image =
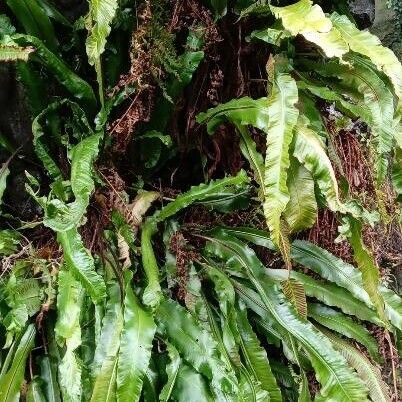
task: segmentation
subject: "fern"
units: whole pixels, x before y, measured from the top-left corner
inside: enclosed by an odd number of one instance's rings
[[[390,394],[388,387],[381,378],[379,370],[374,366],[370,362],[364,355],[348,343],[345,341],[326,331],[324,333],[329,337],[337,350],[345,356],[351,366],[355,368],[359,376],[364,380],[369,392],[370,397],[374,401],[391,401]]]
[[[360,31],[346,15],[328,14],[313,0],[285,1],[214,0],[198,4],[185,2],[90,0],[87,15],[72,21],[76,11],[45,0],[8,0],[0,19],[0,62],[16,63],[18,84],[9,65],[1,67],[2,105],[0,144],[4,164],[0,170],[1,221],[0,240],[1,271],[0,297],[0,401],[33,400],[61,402],[196,401],[258,402],[311,401],[310,389],[315,388],[315,401],[389,401],[393,398],[379,371],[363,354],[383,365],[374,333],[392,332],[397,343],[402,326],[402,298],[389,287],[380,273],[391,261],[388,248],[398,249],[397,217],[402,188],[402,66],[393,53],[368,31]],[[338,240],[345,240],[355,262],[353,266],[317,244],[329,243],[321,217],[329,212],[340,225]],[[376,259],[362,238],[367,224],[382,238]],[[32,123],[32,145],[38,159],[32,157],[29,144],[20,144],[19,130],[30,133],[24,122]],[[352,137],[366,159],[368,172],[363,172],[349,142]],[[388,337],[392,363],[397,357],[392,338]],[[248,20],[233,26],[233,13]],[[37,205],[20,192],[21,183]],[[306,240],[312,227],[316,245]],[[326,2],[325,10],[345,8]],[[343,338],[359,343],[358,350]]]

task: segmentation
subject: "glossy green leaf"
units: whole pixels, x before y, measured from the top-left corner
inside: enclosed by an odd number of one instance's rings
[[[46,210],[46,215],[43,224],[60,233],[73,229],[81,224],[81,220],[89,203],[89,199],[94,189],[94,179],[91,173],[93,168],[93,164],[98,154],[98,150],[100,138],[100,134],[94,134],[81,141],[71,149],[70,155],[71,157],[71,188],[75,198],[73,202],[65,204],[58,199],[49,200]]]
[[[59,23],[68,27],[71,27],[72,25],[64,15],[57,9],[56,5],[52,4],[52,2],[47,0],[37,0],[42,9],[43,9],[48,17]]]
[[[34,345],[34,341],[36,333],[35,326],[31,323],[25,331],[18,342],[18,344],[10,366],[8,370],[0,376],[0,402],[14,402],[19,400],[21,387],[24,379],[26,361]]]
[[[384,326],[384,324],[379,318],[375,311],[366,306],[363,302],[355,298],[345,289],[333,283],[330,283],[314,279],[311,277],[300,272],[292,271],[290,277],[303,285],[306,295],[314,298],[329,306],[337,307],[342,310],[345,314],[352,315],[362,320],[374,323],[380,326]],[[265,272],[272,279],[281,282],[287,279],[289,275],[286,269],[270,269]]]
[[[72,273],[77,280],[81,282],[90,295],[94,302],[100,302],[106,293],[106,287],[102,277],[96,272],[93,258],[89,251],[84,246],[81,237],[76,229],[74,228],[64,232],[59,232],[57,238],[63,249],[63,253],[65,261],[67,267]]]
[[[378,183],[384,182],[387,172],[388,160],[389,154],[393,146],[394,102],[392,90],[384,81],[371,63],[357,55],[351,55],[346,58],[350,65],[340,65],[333,63],[318,67],[317,71],[324,76],[335,76],[340,79],[342,84],[341,91],[344,87],[357,106],[348,109],[353,111],[356,116],[360,118],[369,125],[373,136],[372,140],[376,158],[375,165],[376,178]],[[344,102],[340,102],[342,106],[347,108],[348,105]]]
[[[176,214],[181,210],[189,206],[194,202],[201,201],[210,196],[228,187],[233,186],[240,185],[248,182],[247,174],[242,170],[235,176],[229,176],[222,179],[214,180],[207,184],[202,184],[197,186],[193,186],[190,190],[176,197],[176,199],[168,204],[159,211],[156,212],[153,217],[157,222],[161,222]]]
[[[325,149],[321,139],[314,131],[307,126],[308,122],[300,118],[295,131],[294,146],[294,155],[305,167],[310,173],[314,179],[323,195],[324,195],[330,209],[334,211],[346,212],[346,208],[340,200],[338,186],[334,170]]]
[[[45,44],[54,52],[58,46],[58,41],[52,24],[44,10],[40,5],[37,0],[7,0],[7,4],[10,8],[19,22],[24,28],[26,34],[42,39]]]
[[[360,31],[346,16],[342,16],[336,13],[333,13],[330,18],[335,28],[341,33],[342,37],[347,43],[350,49],[354,52],[359,53],[369,58],[378,69],[379,71],[383,71],[389,78],[393,84],[395,92],[400,100],[402,97],[402,66],[395,54],[389,49],[381,45],[380,41],[377,37],[366,30]]]
[[[355,315],[362,319],[377,323],[379,325],[385,325],[381,321],[375,314],[372,303],[368,294],[363,287],[361,272],[349,264],[322,248],[309,242],[300,240],[296,240],[292,243],[291,254],[292,260],[302,265],[318,274],[322,277],[349,291],[352,296],[356,299],[355,302],[360,301],[364,303],[356,304],[352,312],[345,310],[345,306],[336,303],[331,305],[340,307],[345,313]],[[387,317],[396,328],[400,329],[402,326],[402,298],[392,291],[383,286],[379,286],[380,292],[384,300],[385,306],[385,313]],[[225,228],[224,230],[228,233],[244,239],[258,245],[274,250],[274,246],[270,239],[269,235],[264,231],[256,229],[239,227],[241,228]],[[358,315],[358,310],[365,311],[364,318]],[[325,290],[325,286],[322,286],[322,291],[327,293],[326,298],[331,297]],[[347,293],[344,296],[336,297],[338,301],[346,297]],[[287,279],[283,270],[282,280]],[[309,281],[313,279],[304,275]],[[334,295],[339,293],[340,289],[336,292],[334,290]],[[298,273],[294,274],[299,276],[304,274]],[[303,281],[308,295],[305,281]],[[325,300],[319,299],[325,303],[328,303]],[[276,273],[281,270],[275,270]]]
[[[248,161],[250,165],[254,172],[254,178],[260,188],[261,195],[262,201],[265,197],[265,192],[266,188],[264,187],[265,171],[264,160],[261,154],[257,151],[255,143],[251,137],[247,127],[239,125],[236,125],[241,138],[240,143],[240,149],[243,155]]]
[[[298,92],[295,80],[289,74],[280,72],[275,74],[272,91],[268,99],[268,110],[269,120],[267,130],[267,136],[265,164],[264,189],[265,197],[263,204],[264,212],[273,242],[280,247],[281,239],[281,217],[290,198],[287,183],[287,171],[290,165],[289,154],[289,149],[293,136],[293,129],[296,124],[298,116],[298,111],[295,105],[298,100]]]
[[[311,243],[297,240],[293,243],[292,256],[296,261],[317,273],[323,277],[347,289],[358,299],[362,301],[368,306],[372,307],[372,303],[368,294],[363,287],[361,272],[349,264],[336,257],[327,251]],[[379,289],[385,303],[385,313],[387,317],[393,325],[400,329],[402,325],[402,299],[390,289],[380,286]]]
[[[57,373],[54,368],[55,364],[51,360],[53,357],[50,355],[41,356],[39,363],[40,365],[40,376],[42,384],[43,392],[45,396],[47,402],[61,402],[59,385],[57,379]]]
[[[362,283],[378,313],[381,318],[386,321],[384,310],[384,301],[378,289],[380,282],[380,275],[378,266],[376,264],[373,256],[364,243],[362,236],[362,225],[358,220],[351,218],[347,218],[349,233],[346,235],[348,238],[353,250],[353,255],[361,274]]]
[[[205,200],[228,187],[235,186],[247,183],[248,179],[244,171],[240,171],[236,176],[212,181],[207,184],[202,184],[193,187],[188,191],[180,195],[174,200],[158,211],[150,218],[145,223],[142,228],[141,241],[142,261],[144,270],[147,276],[148,284],[144,291],[143,298],[144,304],[151,307],[157,306],[161,299],[161,289],[159,279],[158,265],[152,247],[152,237],[157,229],[157,223],[161,222],[176,214],[181,210],[195,202]]]
[[[111,281],[108,285],[108,294],[109,298],[106,304],[105,313],[102,322],[102,326],[99,338],[96,347],[92,367],[92,375],[94,379],[94,383],[91,401],[98,402],[104,401],[107,402],[116,401],[116,382],[118,362],[118,356],[120,345],[120,336],[123,326],[123,314],[121,306],[121,292],[120,287],[117,281]]]
[[[243,356],[245,360],[245,364],[248,369],[259,382],[262,388],[268,392],[270,402],[278,402],[282,401],[282,395],[272,372],[266,352],[261,345],[248,320],[245,307],[242,303],[237,311],[237,322],[241,339],[241,348]]]
[[[311,227],[315,223],[317,215],[317,204],[314,191],[314,181],[309,171],[304,166],[300,164],[296,158],[291,158],[288,173],[287,183],[290,198],[284,212],[284,216],[290,228],[291,232],[297,232]]]
[[[63,270],[59,272],[58,279],[57,311],[58,313],[55,331],[58,343],[66,347],[65,352],[59,365],[59,373],[58,377],[63,401],[72,402],[80,402],[82,394],[81,374],[82,370],[76,349],[81,345],[81,338],[80,317],[83,298],[83,289],[79,282],[75,280],[69,271]]]
[[[383,299],[385,303],[385,313],[387,317],[396,328],[400,331],[402,331],[402,297],[392,290],[384,286],[380,285],[379,289],[381,293]]]
[[[368,295],[362,288],[361,283],[361,274],[356,268],[330,253],[326,250],[306,241],[301,240],[297,240],[293,243],[292,254],[292,258],[298,263],[317,273],[322,277],[346,289],[355,297],[363,302],[370,307],[372,304]]]
[[[277,7],[271,6],[271,9],[276,18],[280,18],[285,29],[289,31],[294,36],[300,34],[307,40],[319,46],[325,53],[329,57],[341,57],[349,51],[349,47],[339,31],[333,27],[331,20],[325,16],[324,12],[318,4],[313,5],[313,2],[309,0],[301,0],[296,3],[283,7]]]
[[[35,56],[34,60],[38,60],[42,64],[48,69],[66,90],[91,111],[95,108],[96,100],[93,90],[89,84],[73,72],[69,66],[61,59],[46,47],[41,40],[33,36],[17,34],[11,38],[21,47],[31,47],[35,48]]]
[[[248,97],[244,97],[239,99],[235,99],[211,109],[204,113],[200,113],[197,117],[197,122],[201,124],[207,124],[207,129],[210,134],[214,133],[217,128],[222,124],[226,122],[232,122],[233,124],[242,126],[251,125],[267,132],[269,117],[267,106],[268,98],[262,98],[255,100]]]
[[[151,356],[152,344],[156,328],[153,317],[149,311],[145,310],[138,300],[132,289],[132,274],[127,270],[125,280],[124,317],[124,322],[120,340],[120,346],[117,370],[117,402],[139,401],[145,373],[148,367]]]
[[[308,308],[308,315],[320,324],[347,337],[355,340],[365,346],[371,357],[377,361],[381,360],[378,350],[379,348],[377,341],[375,339],[365,327],[338,311],[323,305],[314,303],[309,303]]]
[[[41,388],[41,383],[39,378],[36,377],[32,379],[33,380],[29,383],[26,398],[26,402],[46,402],[46,400]]]
[[[168,343],[167,346],[168,355],[170,360],[166,367],[167,381],[163,387],[160,393],[159,398],[160,402],[168,402],[171,397],[174,388],[179,374],[181,365],[182,365],[180,356],[177,350],[172,344]]]
[[[319,334],[311,324],[300,317],[287,301],[276,285],[267,278],[264,273],[265,269],[252,250],[242,243],[226,235],[220,235],[211,239],[217,253],[223,257],[236,259],[247,274],[262,301],[263,311],[272,316],[280,332],[290,333],[305,349],[315,370],[317,378],[322,386],[320,393],[316,400],[327,400],[331,398],[335,401],[366,399],[367,392],[362,382],[358,380],[348,367],[345,360],[337,353],[333,349],[329,341]]]
[[[159,304],[162,297],[162,292],[159,280],[159,270],[157,261],[153,250],[152,241],[152,237],[156,231],[156,223],[150,220],[147,220],[142,227],[141,236],[141,255],[143,267],[148,281],[147,286],[144,291],[142,299],[145,305],[153,307],[157,306]]]
[[[317,97],[331,102],[335,102],[337,109],[350,116],[354,118],[359,117],[368,121],[370,117],[367,109],[364,104],[363,105],[359,98],[360,103],[355,104],[345,99],[342,93],[339,93],[336,89],[332,89],[327,86],[320,85],[316,83],[311,82],[304,77],[303,76],[303,81],[298,81],[298,86],[299,90],[307,90],[313,95]],[[328,64],[325,66],[321,66],[322,70],[317,71],[326,71]],[[350,76],[354,73],[352,68],[350,68]],[[310,126],[312,125],[310,120]]]
[[[212,387],[217,390],[220,390],[227,394],[235,394],[236,390],[236,379],[220,358],[216,343],[209,332],[204,329],[186,310],[177,303],[171,300],[165,300],[159,306],[156,313],[156,320],[161,331],[165,333],[171,344],[174,345],[184,360],[211,381]]]
[[[116,13],[118,6],[118,0],[91,0],[89,3],[89,12],[87,17],[87,21],[89,34],[86,43],[86,50],[88,57],[89,64],[95,66],[98,82],[100,99],[103,106],[104,101],[101,60],[101,55],[105,50],[106,42],[111,30],[111,25]]]
[[[357,372],[360,378],[363,380],[367,387],[372,401],[385,402],[391,402],[390,391],[386,383],[382,380],[380,370],[372,364],[363,353],[360,352],[349,343],[329,332],[325,331],[326,336],[328,336],[334,346],[345,358],[348,362]]]

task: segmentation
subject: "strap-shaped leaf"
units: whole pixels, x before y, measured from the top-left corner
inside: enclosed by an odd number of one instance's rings
[[[87,17],[87,21],[89,28],[89,34],[86,43],[86,48],[89,64],[95,66],[98,82],[100,99],[103,106],[104,101],[102,71],[101,64],[101,60],[100,58],[105,49],[107,38],[111,30],[111,25],[116,13],[118,6],[118,0],[91,0],[89,3],[89,13]]]
[[[143,267],[147,277],[148,283],[143,294],[143,301],[145,305],[152,307],[156,307],[159,303],[162,297],[161,288],[159,281],[159,271],[157,262],[152,247],[152,237],[157,229],[157,224],[176,214],[181,210],[195,202],[204,200],[223,190],[228,187],[240,185],[248,182],[248,178],[244,171],[240,171],[236,176],[228,177],[197,186],[193,186],[190,190],[180,195],[174,200],[158,211],[150,218],[148,218],[143,226],[141,236],[141,247]]]
[[[361,273],[361,278],[364,289],[366,290],[381,319],[385,321],[387,320],[384,312],[384,301],[379,291],[380,277],[379,269],[376,264],[373,256],[364,243],[362,236],[362,226],[361,222],[348,216],[347,220],[348,232],[347,236],[352,247],[354,258]]]
[[[81,282],[90,295],[94,302],[100,302],[106,293],[106,287],[102,277],[96,272],[93,258],[89,251],[84,246],[80,235],[77,230],[74,228],[64,232],[59,232],[57,238],[62,248],[65,261],[67,267],[73,274],[76,279]]]
[[[29,383],[27,392],[26,397],[26,402],[46,402],[46,400],[41,388],[41,382],[39,377],[34,377],[30,383]]]
[[[96,104],[96,99],[91,86],[85,81],[73,72],[68,65],[45,46],[41,40],[33,36],[17,34],[19,35],[13,35],[12,38],[19,46],[26,47],[30,46],[35,48],[35,59],[41,62],[54,76],[78,101],[91,110],[93,110]]]
[[[52,24],[49,18],[42,7],[40,5],[37,0],[7,0],[7,4],[23,27],[25,32],[26,33],[42,40],[52,51],[56,50],[59,44]]]
[[[92,66],[97,62],[101,54],[104,52],[107,38],[111,30],[111,25],[118,7],[118,2],[115,0],[93,0],[89,2],[89,13],[88,18],[90,22],[90,29],[86,45],[89,62]]]
[[[132,277],[132,273],[127,270],[125,279],[124,318],[124,323],[120,341],[120,346],[117,370],[117,402],[123,402],[138,401],[140,397],[144,378],[151,357],[152,343],[154,338],[156,327],[152,314],[141,305],[133,291],[131,283]]]
[[[334,288],[340,287],[338,291],[332,291],[333,295],[339,294],[338,303],[331,304],[325,300],[331,300],[332,296],[326,291],[325,287],[331,284],[326,284],[318,294],[324,291],[325,299],[323,300],[314,294],[309,294],[306,281],[315,281],[311,278],[298,272],[291,273],[291,276],[303,283],[307,294],[315,297],[327,304],[334,306],[340,307],[345,313],[355,315],[359,318],[376,323],[378,325],[384,325],[374,312],[373,305],[368,294],[364,288],[360,271],[336,256],[314,244],[303,240],[296,240],[292,243],[291,254],[292,260],[302,265],[318,274],[322,277],[333,283],[339,285]],[[396,328],[402,331],[402,298],[390,289],[380,285],[379,290],[384,300],[385,306],[385,313],[387,317]],[[274,250],[276,250],[269,236],[265,231],[252,228],[242,227],[236,228],[224,228],[224,231],[231,235],[244,239],[255,244]],[[348,311],[346,304],[340,304],[341,298],[347,298],[348,293],[340,293],[343,288],[347,290],[354,296],[355,303],[360,300],[362,303],[354,305],[353,311]],[[278,280],[286,280],[288,273],[284,270],[273,270],[270,275],[273,273],[278,276]],[[364,317],[359,316],[358,311],[365,311]],[[313,289],[318,285],[313,285],[309,288]],[[353,305],[351,300],[348,304]]]
[[[191,187],[189,191],[179,195],[176,199],[168,204],[159,211],[154,214],[153,219],[158,222],[161,222],[178,213],[180,210],[185,208],[195,202],[200,201],[213,195],[228,187],[240,185],[248,182],[249,180],[245,172],[242,170],[235,176],[229,176],[222,179],[213,180],[209,183]]]
[[[385,303],[385,312],[388,318],[395,327],[402,331],[402,298],[396,293],[392,290],[385,287],[381,285],[379,288],[382,296]]]
[[[368,294],[363,287],[363,282],[361,272],[342,260],[325,250],[308,242],[297,240],[293,243],[292,252],[292,259],[319,274],[323,277],[349,290],[357,299],[361,300],[368,306],[373,306]],[[387,317],[396,328],[402,329],[402,299],[397,294],[383,286],[379,286],[379,290],[384,300],[385,306],[385,313]]]
[[[365,327],[338,311],[323,305],[315,303],[309,303],[308,308],[308,316],[312,318],[320,324],[349,338],[352,338],[366,347],[370,355],[377,361],[381,360],[378,350],[379,348],[377,341],[375,339]]]
[[[290,277],[302,284],[305,292],[308,297],[313,297],[326,305],[336,307],[346,314],[354,316],[362,320],[371,322],[383,327],[384,324],[378,317],[375,311],[368,307],[362,302],[353,297],[347,290],[333,283],[317,280],[300,272],[292,271]],[[287,279],[289,275],[288,271],[283,269],[269,269],[265,272],[270,278],[276,281],[281,282]]]
[[[292,157],[290,160],[290,166],[288,172],[287,184],[290,198],[288,203],[284,212],[284,217],[288,225],[291,232],[297,232],[311,227],[315,223],[317,214],[317,204],[314,191],[314,181],[310,173],[296,158]]]
[[[73,202],[66,204],[57,199],[50,201],[46,213],[44,224],[57,232],[64,232],[74,228],[80,225],[83,216],[89,203],[89,199],[95,186],[93,177],[91,173],[93,164],[99,152],[99,142],[101,138],[99,134],[94,134],[81,141],[71,149],[71,188],[75,198]]]
[[[264,273],[265,269],[252,250],[245,244],[229,236],[221,235],[210,238],[213,248],[217,249],[218,254],[227,258],[235,258],[241,265],[242,269],[244,269],[262,301],[262,308],[266,315],[273,317],[275,324],[280,332],[292,335],[305,349],[315,370],[317,378],[322,385],[321,392],[316,398],[321,401],[333,399],[335,401],[351,401],[366,400],[367,392],[363,384],[348,367],[345,360],[333,349],[329,341],[324,337],[308,322],[300,317],[275,284],[268,279]]]
[[[109,298],[106,305],[106,310],[102,322],[102,327],[99,339],[97,343],[93,361],[92,375],[94,378],[94,384],[91,401],[97,402],[106,401],[104,402],[116,401],[116,382],[118,355],[120,344],[120,336],[123,326],[123,314],[121,306],[121,292],[119,284],[115,281],[111,281],[108,285],[108,292]]]
[[[45,213],[44,224],[58,233],[58,240],[62,246],[67,267],[72,270],[75,277],[81,282],[96,303],[105,295],[106,289],[103,279],[96,272],[92,256],[85,248],[77,229],[89,203],[89,199],[94,187],[94,180],[91,174],[93,163],[98,154],[99,143],[101,134],[93,134],[76,144],[71,151],[71,188],[76,200],[68,204],[58,199],[49,200],[45,205]],[[35,143],[35,150],[47,169],[59,180],[61,174],[59,169],[52,159],[42,141],[44,133],[38,116],[34,123]],[[79,113],[75,118],[82,117],[80,113],[81,109],[71,102],[66,102],[74,111]],[[50,105],[56,109],[64,102]],[[83,122],[87,124],[85,117]]]
[[[171,344],[174,345],[184,360],[200,373],[210,380],[212,387],[216,390],[228,395],[237,393],[237,381],[233,374],[223,362],[220,358],[216,343],[211,334],[207,331],[182,307],[177,303],[171,300],[164,300],[159,306],[156,312],[156,317],[160,330],[165,333]]]
[[[237,323],[241,339],[241,348],[245,361],[246,367],[260,383],[262,389],[268,391],[270,402],[282,402],[282,395],[272,372],[266,352],[261,345],[248,320],[247,316],[247,312],[243,303],[241,303],[237,312]]]
[[[370,113],[362,102],[356,104],[349,101],[344,98],[336,89],[332,89],[327,86],[321,85],[317,83],[310,82],[306,77],[303,77],[303,81],[298,81],[297,83],[299,90],[307,90],[312,94],[317,97],[328,101],[335,102],[338,109],[342,112],[354,118],[358,118],[359,117],[369,122],[370,117]],[[314,66],[314,70],[320,72],[328,70],[328,63],[324,66],[320,65],[320,69],[315,63]],[[347,67],[340,67],[346,70]],[[338,68],[339,64],[336,64],[336,68]],[[351,67],[349,71],[353,71]],[[310,124],[311,127],[311,121]]]
[[[264,160],[261,154],[256,150],[256,144],[251,137],[247,127],[239,125],[236,125],[238,131],[240,135],[240,148],[243,155],[248,161],[250,165],[254,172],[254,178],[260,188],[261,193],[262,191],[261,197],[262,201],[265,197],[265,192],[264,181],[265,171]]]
[[[378,69],[379,71],[383,71],[389,78],[393,84],[395,92],[399,99],[401,100],[402,96],[402,66],[395,54],[389,49],[381,45],[380,41],[377,37],[366,30],[360,31],[346,16],[342,16],[336,13],[333,13],[330,18],[335,28],[341,33],[342,37],[347,43],[350,49],[354,52],[359,53],[369,58]]]
[[[222,124],[228,121],[236,125],[244,126],[251,125],[267,132],[269,117],[267,106],[267,98],[262,98],[255,100],[248,97],[244,97],[239,99],[235,99],[220,105],[203,113],[197,114],[197,122],[201,124],[207,123],[208,133],[212,134]]]
[[[346,288],[352,295],[363,302],[370,307],[372,303],[366,291],[362,292],[361,279],[361,273],[351,265],[322,248],[309,242],[301,240],[297,240],[293,242],[292,253],[292,258],[298,263],[308,268],[317,273],[322,277],[330,281],[335,283],[339,286]]]
[[[40,376],[45,396],[47,402],[61,402],[60,391],[59,385],[57,379],[57,374],[56,361],[52,361],[53,356],[49,355],[44,355],[46,356],[41,356],[39,363],[40,363]]]
[[[376,163],[375,167],[377,180],[379,184],[384,180],[387,172],[388,160],[388,155],[393,147],[394,105],[394,97],[392,91],[380,76],[378,72],[370,62],[358,55],[349,55],[345,58],[351,65],[340,65],[336,63],[327,63],[325,66],[312,64],[319,73],[325,77],[336,76],[341,80],[342,87],[330,82],[336,91],[342,90],[347,92],[352,98],[356,105],[350,108],[350,104],[339,100],[339,104],[350,111],[369,125],[373,136],[373,145],[376,151]],[[315,91],[318,96],[323,95],[328,95],[321,90],[319,94]]]
[[[141,255],[143,267],[147,278],[147,285],[144,291],[142,298],[145,305],[155,307],[160,303],[162,296],[162,290],[159,281],[159,270],[157,261],[153,250],[152,241],[152,236],[157,230],[155,221],[150,220],[146,220],[142,227],[141,238]]]
[[[20,391],[24,378],[26,360],[34,345],[35,334],[36,334],[35,326],[31,323],[26,329],[19,341],[13,357],[11,365],[7,371],[0,376],[0,402],[11,402],[18,401],[20,397]],[[13,353],[12,348],[8,353]]]
[[[287,185],[287,171],[290,165],[289,154],[289,149],[293,136],[293,129],[297,122],[298,114],[298,110],[295,106],[298,100],[298,92],[296,82],[288,73],[276,72],[272,90],[268,100],[268,110],[269,120],[267,130],[267,141],[265,163],[264,190],[265,197],[263,205],[264,212],[273,242],[279,247],[281,243],[281,217],[289,200],[289,191]]]
[[[81,339],[80,316],[84,293],[80,282],[76,281],[69,271],[63,270],[59,272],[58,281],[57,310],[58,314],[55,329],[58,342],[61,346],[67,346],[64,355],[59,365],[59,383],[62,395],[62,399],[69,402],[77,402],[81,401],[82,391],[81,375],[82,371],[78,356],[76,354],[76,350],[81,344]]]
[[[325,198],[330,209],[334,211],[346,212],[346,208],[340,200],[338,186],[334,170],[325,150],[324,146],[321,139],[318,134],[308,127],[308,122],[303,119],[299,119],[295,132],[294,143],[294,155],[306,168],[311,174]]]
[[[359,376],[365,383],[372,401],[385,402],[391,402],[390,391],[388,387],[381,377],[381,374],[378,368],[371,364],[367,357],[356,349],[349,343],[333,334],[328,331],[323,331],[331,341],[335,348],[337,350],[343,355],[348,362],[357,372]]]
[[[167,350],[170,361],[167,365],[166,368],[167,381],[163,387],[160,393],[159,398],[160,402],[168,402],[171,396],[176,383],[182,362],[179,354],[175,347],[171,344],[167,342]]]
[[[308,0],[302,0],[289,6],[281,7],[277,7],[271,6],[271,9],[276,18],[280,18],[285,29],[289,31],[294,36],[301,34],[307,40],[319,46],[325,53],[329,57],[341,57],[349,51],[349,47],[338,30],[333,27],[330,19],[326,17],[321,7],[317,4],[313,5],[312,1]]]

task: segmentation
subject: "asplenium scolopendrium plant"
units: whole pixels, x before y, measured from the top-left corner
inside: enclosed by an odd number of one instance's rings
[[[271,26],[250,34],[250,40],[264,40],[278,49],[268,61],[268,97],[235,99],[197,116],[211,134],[226,121],[234,125],[240,139],[240,147],[252,170],[252,179],[259,201],[251,198],[250,180],[245,172],[197,185],[143,219],[158,193],[141,191],[130,204],[126,193],[116,191],[130,214],[114,209],[108,230],[103,233],[104,249],[93,253],[84,243],[81,233],[92,194],[107,185],[107,178],[95,173],[94,163],[101,164],[107,154],[109,138],[104,133],[110,110],[138,88],[105,101],[102,57],[119,3],[112,0],[92,1],[86,18],[88,62],[95,67],[99,95],[97,100],[91,85],[72,71],[59,52],[52,21],[69,26],[55,8],[46,1],[10,1],[6,2],[26,33],[17,35],[5,15],[1,19],[0,60],[19,60],[18,70],[31,98],[35,150],[51,181],[49,194],[43,195],[42,183],[29,174],[27,190],[43,209],[42,224],[53,231],[63,252],[63,258],[43,258],[32,248],[18,255],[21,229],[0,231],[0,252],[10,271],[1,279],[3,342],[0,376],[0,401],[18,401],[25,378],[29,388],[21,394],[28,400],[41,401],[311,401],[308,373],[313,372],[319,385],[315,401],[390,401],[390,393],[375,364],[381,362],[377,341],[363,323],[372,323],[398,339],[402,330],[402,299],[380,283],[377,265],[362,239],[362,225],[371,224],[379,217],[340,191],[327,147],[328,134],[316,102],[318,98],[333,103],[344,115],[361,118],[369,127],[377,188],[388,179],[388,163],[392,161],[396,193],[402,189],[400,168],[402,67],[393,54],[367,32],[361,32],[344,16],[324,14],[320,7],[306,0],[282,8],[259,3],[244,9],[240,16],[263,13],[275,17]],[[343,219],[341,234],[349,240],[359,270],[316,245],[302,240],[291,240],[292,235],[313,225],[319,206],[328,208]],[[260,205],[268,230],[246,227],[192,228],[180,223],[181,211],[193,204],[203,205],[215,213],[229,213],[248,206],[245,197],[259,215]],[[35,90],[36,70],[23,63],[30,59],[45,66],[70,96],[47,105]],[[266,268],[257,255],[261,248],[280,252],[286,269]],[[259,129],[266,137],[266,155],[258,151],[249,127]],[[296,35],[313,44],[313,52],[306,56],[293,45]],[[198,65],[200,54],[187,49],[183,61],[197,54],[188,81]],[[63,149],[69,164],[67,173],[55,149]],[[3,195],[9,169],[4,165],[0,182]],[[291,269],[295,263],[312,272],[313,276]],[[38,318],[40,336],[35,339],[34,318]],[[182,230],[189,238],[189,244],[179,242]],[[184,288],[184,297],[177,297],[176,286]],[[182,83],[177,72],[173,78],[178,86]],[[98,102],[101,110],[92,124]],[[368,359],[353,343],[367,351]],[[214,6],[223,11],[224,1]]]
[[[309,57],[299,54],[297,47],[288,54],[280,51],[268,61],[267,68],[270,91],[268,97],[259,99],[240,98],[200,114],[197,119],[201,123],[207,123],[209,132],[213,133],[222,122],[227,121],[233,124],[239,134],[242,153],[250,163],[259,190],[265,217],[273,241],[280,250],[286,263],[290,268],[289,243],[289,234],[311,227],[316,220],[317,206],[315,185],[329,209],[344,216],[343,235],[349,238],[357,264],[362,273],[365,287],[380,314],[384,317],[382,296],[378,293],[379,275],[371,255],[362,242],[361,235],[361,223],[373,223],[376,214],[369,213],[355,201],[341,195],[326,144],[330,139],[319,110],[315,105],[317,99],[333,102],[344,114],[354,118],[359,118],[370,127],[375,176],[375,185],[378,189],[386,182],[389,161],[393,155],[395,191],[399,191],[400,152],[402,77],[402,66],[392,51],[382,46],[376,37],[365,31],[360,31],[345,17],[334,13],[327,17],[319,6],[308,0],[303,0],[286,7],[266,6],[277,20],[274,26],[254,32],[249,36],[281,47],[281,42],[289,42],[298,35],[317,47],[316,53]],[[249,126],[257,128],[266,135],[266,159],[258,152],[250,134]],[[258,6],[250,6],[244,14],[258,13]],[[287,43],[282,48],[290,48]]]

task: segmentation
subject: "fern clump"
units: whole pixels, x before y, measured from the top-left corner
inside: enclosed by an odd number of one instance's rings
[[[332,13],[331,6],[307,0],[281,2],[257,1],[210,1],[210,8],[198,0],[185,2],[90,0],[88,8],[67,14],[57,4],[43,0],[8,0],[0,19],[0,61],[15,63],[17,84],[23,87],[27,103],[20,106],[31,125],[30,142],[17,143],[0,131],[0,147],[6,157],[0,171],[0,307],[0,401],[185,402],[386,401],[397,400],[401,385],[397,362],[402,332],[402,300],[391,270],[399,265],[402,242],[400,223],[402,188],[402,66],[396,55],[368,30],[360,30],[338,4]],[[24,191],[39,208],[30,219],[16,202],[12,178],[24,176]],[[6,110],[21,99],[15,94],[4,105]]]

